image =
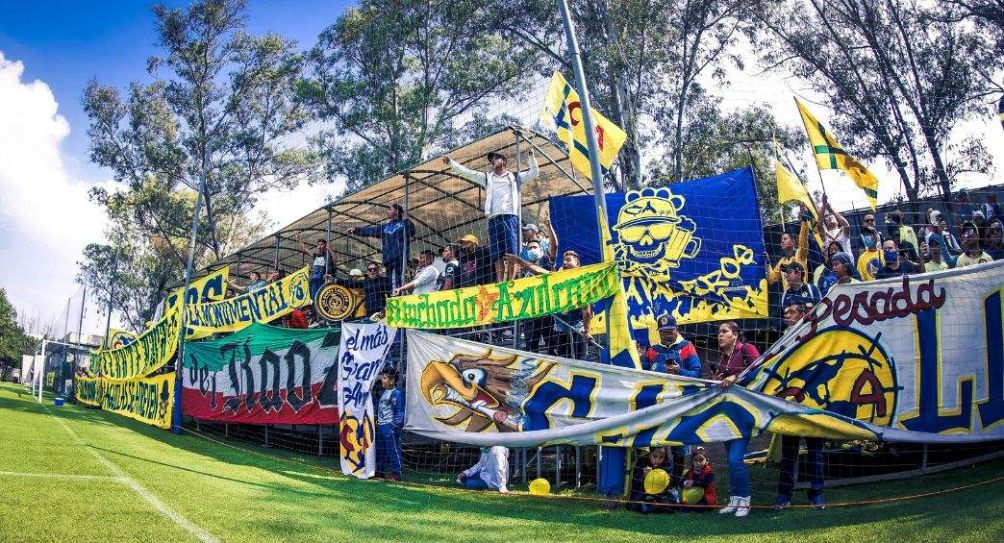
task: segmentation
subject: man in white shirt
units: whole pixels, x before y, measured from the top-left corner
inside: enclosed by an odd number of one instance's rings
[[[483,447],[478,461],[475,465],[459,474],[457,478],[457,483],[471,490],[496,490],[502,493],[508,492],[507,485],[509,471],[508,448],[500,446],[494,446],[490,448]]]
[[[427,249],[422,251],[419,256],[419,264],[420,268],[413,280],[400,287],[393,289],[392,295],[396,296],[403,291],[412,290],[414,294],[428,294],[437,290],[437,284],[439,277],[439,271],[433,264],[435,256],[432,251]]]
[[[538,165],[532,150],[529,159],[529,169],[516,173],[506,170],[507,156],[499,152],[491,152],[486,156],[492,167],[491,172],[481,172],[469,169],[455,162],[448,156],[443,156],[443,161],[457,175],[485,188],[485,199],[484,208],[488,221],[488,235],[491,258],[495,266],[497,282],[515,279],[515,267],[507,268],[503,257],[507,254],[518,254],[520,249],[519,238],[520,188],[523,183],[533,180],[538,176]]]

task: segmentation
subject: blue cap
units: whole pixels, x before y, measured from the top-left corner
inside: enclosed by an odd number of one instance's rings
[[[657,318],[658,331],[662,331],[677,330],[677,322],[675,318],[668,313],[664,313]]]

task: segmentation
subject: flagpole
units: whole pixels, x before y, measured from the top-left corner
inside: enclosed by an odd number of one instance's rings
[[[607,220],[607,210],[602,181],[602,173],[599,161],[599,146],[597,141],[590,98],[586,84],[582,63],[576,36],[568,5],[567,0],[559,0],[559,5],[564,25],[568,48],[572,57],[572,66],[580,102],[580,109],[585,127],[587,145],[589,153],[590,171],[594,189],[594,198],[604,220]],[[603,247],[602,232],[598,232],[601,238],[600,244],[601,258],[603,254]]]

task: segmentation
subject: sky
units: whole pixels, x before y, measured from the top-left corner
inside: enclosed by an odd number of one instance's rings
[[[20,311],[58,322],[60,332],[67,321],[77,321],[82,288],[74,282],[82,250],[88,243],[101,241],[106,222],[103,211],[88,200],[87,191],[96,186],[115,187],[111,172],[90,163],[88,156],[87,119],[81,107],[81,92],[93,77],[103,84],[123,88],[133,81],[150,82],[145,69],[147,58],[159,52],[154,43],[153,20],[147,2],[135,0],[38,0],[31,2],[0,0],[0,231],[0,284]],[[352,2],[345,0],[253,0],[250,5],[248,30],[256,35],[272,31],[297,41],[302,49],[309,48],[324,28],[332,23]],[[769,106],[783,125],[801,126],[791,96],[813,99],[798,82],[774,75],[755,75],[755,63],[747,62],[750,70],[730,73],[731,86],[719,90],[726,108],[741,108],[755,102]],[[284,225],[322,205],[326,197],[338,193],[338,186],[329,184],[264,195],[259,205],[276,226]],[[989,105],[987,118],[960,126],[957,133],[981,136],[991,149],[997,164],[1004,164],[1004,134]],[[831,201],[839,208],[866,206],[863,194],[827,172],[827,185]],[[894,177],[881,163],[869,165],[881,179],[890,180],[880,185],[880,200],[890,200],[899,190]],[[104,317],[89,304],[84,309],[83,332],[104,333]],[[512,108],[521,118],[532,119],[538,108],[529,100]],[[815,107],[816,114],[825,124],[829,111]],[[809,179],[810,191],[819,190],[819,180]],[[542,80],[537,86],[541,98],[548,81]],[[172,0],[166,4],[180,8],[188,2]],[[985,185],[989,180],[981,177],[966,182]]]

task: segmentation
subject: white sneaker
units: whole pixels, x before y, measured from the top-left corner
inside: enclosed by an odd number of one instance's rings
[[[751,497],[745,497],[743,498],[737,498],[737,504],[735,512],[735,517],[746,517],[750,512],[750,507]]]
[[[731,514],[736,512],[739,502],[739,497],[730,496],[729,504],[725,507],[719,510],[719,514]]]

